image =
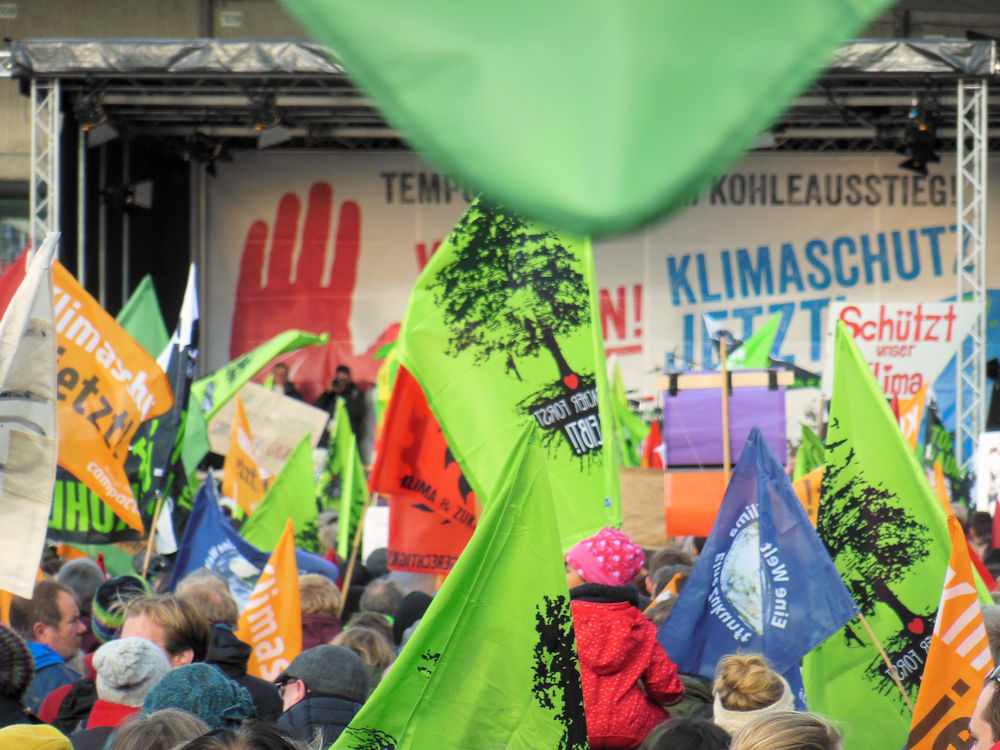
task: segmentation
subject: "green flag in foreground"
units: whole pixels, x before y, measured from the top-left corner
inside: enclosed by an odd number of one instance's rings
[[[521,433],[527,416],[535,421],[547,456],[561,538],[565,548],[607,526],[617,526],[621,520],[618,468],[613,442],[611,405],[596,298],[592,254],[588,240],[540,227],[481,198],[474,202],[425,267],[411,295],[399,338],[399,361],[416,377],[459,465],[477,497],[491,499],[504,476],[499,472]]]
[[[317,532],[318,514],[314,491],[311,438],[307,433],[290,455],[281,470],[271,484],[257,508],[245,521],[240,531],[241,536],[260,550],[272,551],[282,535],[287,519],[291,518],[296,532],[296,547],[312,552],[318,550]]]
[[[911,700],[915,703],[951,551],[944,512],[903,436],[875,378],[843,323],[838,322],[835,340],[834,377],[824,476],[817,528],[853,598],[894,665]],[[805,657],[803,674],[809,709],[844,723],[844,749],[899,748],[907,741],[912,716],[868,632],[856,619]]]
[[[340,477],[340,501],[337,544],[337,553],[343,559],[347,559],[367,501],[367,482],[354,433],[351,428],[344,400],[338,397],[335,408],[334,423],[330,440],[330,471]]]
[[[738,0],[717,4],[661,0],[654,2],[607,2],[603,0],[547,0],[543,2],[468,2],[464,0],[379,0],[282,0],[309,33],[330,45],[351,76],[416,149],[443,171],[525,215],[584,234],[623,232],[677,207],[735,160],[824,66],[833,48],[890,5],[890,0]]]
[[[731,369],[765,369],[771,365],[771,352],[782,317],[779,313],[774,315],[768,320],[727,357],[727,366]]]
[[[201,407],[205,421],[209,421],[223,405],[237,393],[242,386],[271,360],[285,353],[313,344],[326,344],[329,335],[325,333],[319,335],[297,330],[288,330],[276,336],[252,350],[236,358],[215,372],[194,382],[191,387],[191,393]]]
[[[825,458],[825,447],[822,441],[807,425],[801,424],[802,439],[796,453],[793,475],[793,481],[797,480],[806,474],[823,465]]]
[[[503,482],[485,509],[472,538],[391,669],[334,746],[337,750],[379,748],[580,748],[588,747],[582,695],[564,566],[556,526],[544,451],[531,436],[533,427],[521,434],[502,470]]]

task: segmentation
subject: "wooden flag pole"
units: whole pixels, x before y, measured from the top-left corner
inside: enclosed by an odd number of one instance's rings
[[[373,502],[377,495],[374,493],[370,494],[359,520],[348,561],[347,568],[342,585],[340,603],[338,608],[337,617],[340,618],[346,605],[346,600],[354,570],[355,562],[361,541],[368,508],[372,506]]]
[[[721,389],[722,397],[723,461],[724,482],[727,487],[730,478],[731,464],[730,434],[729,394],[730,390],[727,363],[727,347],[725,341],[726,336],[719,336],[719,343],[720,368],[722,385]]]
[[[147,574],[155,539],[156,530],[163,503],[163,495],[157,490],[157,498],[152,519],[149,537],[147,541],[144,562],[142,572],[142,578],[145,579]]]
[[[911,713],[911,715],[914,711],[914,707],[900,680],[896,669],[890,660],[882,645],[876,636],[863,614],[859,611],[857,616],[873,641],[888,669],[890,675],[893,679]]]

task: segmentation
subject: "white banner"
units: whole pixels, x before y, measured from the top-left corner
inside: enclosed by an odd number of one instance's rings
[[[823,341],[831,305],[837,302],[939,302],[955,297],[955,187],[948,155],[926,178],[899,170],[897,155],[752,154],[672,219],[640,232],[595,242],[595,257],[606,348],[619,358],[626,386],[651,396],[655,374],[666,365],[712,366],[717,360],[701,323],[704,312],[744,339],[776,311],[783,316],[776,341],[776,354],[816,373],[822,369]],[[206,366],[217,368],[241,352],[230,350],[231,337],[245,342],[249,333],[296,328],[332,334],[327,352],[313,346],[292,357],[292,378],[310,400],[326,387],[338,362],[349,364],[358,383],[374,381],[373,353],[401,321],[410,290],[423,264],[466,208],[468,197],[451,181],[410,153],[244,153],[216,166],[219,175],[210,182]],[[991,162],[991,183],[1000,175],[1000,160]],[[998,243],[991,239],[988,255],[1000,258]],[[1000,194],[996,183],[986,192],[994,202]],[[997,270],[989,279],[996,288]]]
[[[312,447],[316,448],[329,416],[328,412],[251,382],[243,386],[239,392],[248,420],[258,462],[271,476],[276,476],[284,465],[287,458],[306,434],[310,434]],[[223,456],[227,455],[235,410],[236,398],[232,398],[221,408],[208,424],[208,434],[212,450]]]
[[[843,321],[875,375],[885,394],[903,399],[914,396],[925,384],[933,384],[955,354],[976,321],[976,306],[972,303],[839,303],[832,304],[826,338],[828,352],[833,345],[836,321]],[[829,399],[833,385],[833,363],[829,357],[823,362],[823,393]]]

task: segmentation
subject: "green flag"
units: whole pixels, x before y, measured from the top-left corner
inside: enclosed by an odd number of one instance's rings
[[[834,377],[824,476],[817,528],[851,594],[893,664],[911,700],[915,702],[951,550],[944,512],[905,440],[875,378],[846,328],[838,321],[835,340]],[[806,656],[804,678],[809,709],[843,724],[845,728],[844,749],[899,748],[907,742],[911,715],[874,642],[859,620],[854,620]]]
[[[825,447],[822,441],[807,425],[801,423],[802,438],[797,450],[793,475],[793,482],[811,471],[823,465],[825,458]]]
[[[145,351],[155,358],[164,350],[169,341],[169,335],[164,322],[156,293],[150,275],[145,275],[115,319]]]
[[[615,436],[621,464],[627,467],[639,467],[641,463],[642,444],[648,434],[649,428],[641,418],[634,414],[630,407],[617,359],[614,364],[612,380],[612,403],[614,418]]]
[[[317,335],[297,330],[288,330],[276,336],[252,350],[238,357],[210,375],[195,381],[190,391],[201,407],[205,420],[209,421],[226,402],[234,396],[245,383],[274,358],[288,352],[313,344],[325,344],[328,339],[328,334]]]
[[[611,433],[613,423],[589,241],[535,225],[479,197],[426,265],[411,295],[399,338],[398,357],[419,383],[454,455],[477,498],[493,498],[502,476],[500,470],[529,416],[540,428],[540,438],[547,454],[562,542],[565,548],[607,526],[617,526],[621,520],[617,463]]]
[[[394,665],[335,744],[337,750],[371,748],[542,748],[583,749],[588,747],[578,664],[563,560],[559,543],[544,449],[538,443],[531,426],[513,442],[511,453],[502,466],[500,486],[488,502],[470,541]]]
[[[355,438],[346,410],[345,402],[342,398],[338,398],[335,405],[334,422],[330,439],[330,470],[332,474],[340,477],[340,500],[337,545],[337,552],[343,560],[348,558],[359,523],[367,501],[367,481]]]
[[[306,434],[289,456],[281,470],[274,479],[257,508],[245,521],[240,531],[241,536],[260,550],[269,551],[273,550],[283,531],[287,520],[291,517],[295,529],[296,547],[309,551],[318,551],[317,529],[318,525],[318,511],[315,499],[311,440],[310,436]]]
[[[413,147],[444,172],[527,216],[585,234],[621,233],[679,206],[736,160],[826,65],[835,46],[875,18],[892,0],[738,0],[716,5],[668,0],[653,2],[607,2],[603,0],[547,0],[543,2],[467,2],[463,0],[380,0],[283,0],[305,29],[331,47],[350,75]]]
[[[771,353],[782,316],[780,313],[774,315],[767,321],[735,350],[728,355],[727,366],[731,369],[767,369],[771,364]]]

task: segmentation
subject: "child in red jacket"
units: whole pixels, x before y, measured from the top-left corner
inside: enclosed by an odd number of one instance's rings
[[[655,726],[670,717],[661,704],[673,705],[683,698],[684,690],[675,665],[667,656],[658,641],[656,627],[638,610],[638,590],[630,584],[640,570],[643,560],[642,549],[620,531],[606,527],[595,535],[578,543],[566,555],[567,576],[581,673],[588,736],[591,748],[636,748]]]

